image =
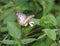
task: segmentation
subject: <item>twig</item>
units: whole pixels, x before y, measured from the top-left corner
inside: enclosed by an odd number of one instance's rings
[[[40,35],[40,33],[30,36],[27,37],[35,37]]]
[[[42,28],[38,28],[34,30],[33,30],[29,33],[24,36],[26,36],[39,30],[40,29]]]
[[[3,42],[6,38],[7,40],[8,35],[3,39]]]

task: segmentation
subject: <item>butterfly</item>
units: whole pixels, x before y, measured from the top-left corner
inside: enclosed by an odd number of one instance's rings
[[[20,13],[16,13],[16,17],[17,15],[19,25],[23,26],[27,26],[29,23],[32,27],[33,26],[32,23],[34,22],[30,22],[30,19],[34,17],[35,15],[26,16],[25,14],[18,12]]]

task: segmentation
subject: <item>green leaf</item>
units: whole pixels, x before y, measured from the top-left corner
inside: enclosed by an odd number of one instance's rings
[[[52,42],[52,40],[46,37],[43,38],[38,40],[31,46],[50,46]]]
[[[19,28],[16,28],[18,27],[14,24],[16,23],[11,22],[7,22],[7,26],[9,34],[14,38],[20,39],[21,37],[21,30],[20,32]]]
[[[34,22],[34,25],[40,25],[40,19],[35,19],[33,18],[29,21]]]
[[[9,7],[13,7],[13,5],[14,7],[13,2],[10,2],[5,5],[1,7],[5,9],[5,10],[9,8]]]
[[[42,10],[45,10],[45,13],[49,13],[53,7],[54,1],[55,0],[38,0],[43,7],[44,9]]]
[[[46,27],[56,26],[57,25],[56,18],[51,14],[47,14],[49,15],[43,16],[40,20],[40,25]]]
[[[41,39],[45,37],[47,35],[45,34],[42,35],[37,38],[40,39]]]
[[[49,13],[53,7],[54,1],[55,0],[46,0],[45,5],[46,10],[45,8],[47,14],[48,13]]]
[[[13,11],[13,9],[8,9],[3,11],[5,12],[2,14],[0,14],[1,15],[0,18],[1,20],[6,18],[7,16],[11,15],[11,14]]]
[[[31,10],[32,9],[29,4],[28,2],[24,2],[26,3],[19,4],[16,8],[15,10],[18,12],[24,12],[26,10]]]
[[[41,31],[44,31],[47,36],[53,40],[56,40],[56,30],[58,29],[44,29]]]
[[[2,2],[8,3],[10,1],[8,0],[0,0]]]
[[[60,41],[59,42],[60,44]]]
[[[60,5],[54,5],[53,8],[53,10],[60,11]]]
[[[24,35],[29,33],[31,31],[32,27],[31,26],[27,26],[29,27],[22,28],[22,32]]]
[[[1,27],[0,33],[1,32],[6,32],[7,31],[7,27]]]
[[[17,6],[16,9],[17,12],[23,12],[24,10],[28,10],[28,8],[23,6]]]
[[[57,43],[52,43],[51,46],[57,46]]]
[[[13,45],[14,43],[14,41],[12,40],[4,40],[0,42],[4,44]]]
[[[16,20],[16,16],[12,10],[6,18],[5,18],[3,23],[5,23],[11,21],[9,22],[14,22]]]
[[[56,17],[57,21],[57,25],[60,29],[60,15],[59,15]]]
[[[22,12],[26,10],[30,10],[31,9],[29,4],[28,1],[29,0],[20,0],[22,1],[18,0],[12,0],[14,1],[16,5],[18,5],[16,8],[17,13],[18,12]]]
[[[32,43],[33,42],[37,40],[38,39],[33,38],[29,38],[27,39],[22,39],[21,43],[24,44]]]
[[[26,39],[22,39],[21,42],[22,44],[26,44],[36,41],[38,39],[33,38],[30,38]],[[14,40],[5,40],[1,41],[1,43],[6,44],[12,45],[16,43],[15,42]]]

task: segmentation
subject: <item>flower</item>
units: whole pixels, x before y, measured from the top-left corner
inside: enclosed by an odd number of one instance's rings
[[[34,22],[29,22],[29,24],[32,28],[34,26]]]

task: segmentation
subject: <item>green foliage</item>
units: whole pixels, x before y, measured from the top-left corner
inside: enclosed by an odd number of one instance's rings
[[[57,21],[57,25],[60,29],[60,14],[56,17]]]
[[[54,32],[58,29],[43,29],[43,30],[46,34],[47,36],[53,40],[56,40],[56,32]]]
[[[35,41],[38,39],[30,38],[28,39],[24,39],[20,42],[23,44],[27,44]]]
[[[50,46],[52,43],[51,39],[48,38],[48,37],[46,38],[47,37],[40,39],[31,46]],[[48,43],[48,44],[47,45],[47,43]]]
[[[14,38],[20,39],[21,37],[21,32],[16,26],[13,22],[7,22],[7,26],[9,34]],[[12,27],[11,28],[11,26],[12,26]]]
[[[12,45],[14,44],[14,41],[12,40],[4,40],[0,42],[3,42],[1,43]]]
[[[47,14],[49,15],[43,16],[40,20],[40,24],[45,27],[57,26],[55,25],[57,25],[56,18],[51,14]]]
[[[60,0],[0,0],[0,46],[60,46]],[[16,15],[17,11],[18,12],[25,14],[27,16],[31,15],[35,15],[35,17],[30,19],[28,23],[29,23],[26,27],[24,26],[19,25],[18,23],[18,19]],[[29,22],[33,22],[33,26],[30,26],[32,23]],[[24,19],[23,17],[22,19]]]

